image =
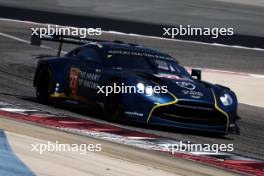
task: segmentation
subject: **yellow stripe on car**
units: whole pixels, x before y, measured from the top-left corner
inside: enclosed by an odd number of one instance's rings
[[[65,94],[64,93],[60,93],[54,92],[56,93],[50,94],[51,99],[52,98],[67,98]]]
[[[62,98],[75,100],[88,103],[91,103],[87,98],[73,94],[70,93],[69,96],[66,96],[65,93],[60,93],[54,92],[56,93],[50,94],[51,99],[52,98]]]
[[[226,132],[228,130],[229,122],[229,115],[218,106],[216,97],[214,92],[212,88],[212,91],[214,99],[214,105],[217,110],[226,116],[227,120],[226,128]]]
[[[174,100],[169,102],[160,104],[161,103],[153,103],[156,105],[154,106],[153,107],[149,113],[147,120],[147,124],[148,123],[153,112],[156,108],[169,105],[174,104],[176,104],[178,101],[177,97],[171,93],[169,92],[168,92],[174,99]]]

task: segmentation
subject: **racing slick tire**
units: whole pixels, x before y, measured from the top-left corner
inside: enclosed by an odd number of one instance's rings
[[[38,75],[36,81],[36,95],[38,102],[42,103],[43,104],[48,104],[49,100],[50,92],[50,77],[49,70],[47,66],[42,66],[38,72]]]

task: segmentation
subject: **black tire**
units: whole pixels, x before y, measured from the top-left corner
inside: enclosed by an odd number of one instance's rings
[[[37,79],[36,82],[36,95],[38,102],[42,103],[43,104],[47,104],[49,103],[50,89],[50,75],[49,70],[46,66],[42,66],[44,67],[41,67],[38,73]]]
[[[107,120],[108,119],[110,121],[116,121],[120,120],[120,118],[123,114],[123,112],[121,104],[121,94],[116,93],[112,92],[113,93],[108,94],[108,96],[105,96],[104,105],[104,114]],[[113,82],[111,85],[112,85],[115,83]]]

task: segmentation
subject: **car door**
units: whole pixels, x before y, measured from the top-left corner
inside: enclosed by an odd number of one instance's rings
[[[79,54],[78,52],[78,57],[80,62],[78,80],[77,79],[78,85],[78,90],[77,95],[83,97],[84,97],[89,100],[87,101],[94,102],[95,104],[98,95],[97,94],[98,87],[100,84],[103,66],[102,65],[102,59],[98,48],[97,47],[92,45],[93,46],[86,46],[81,48]],[[74,72],[74,70],[71,71]]]

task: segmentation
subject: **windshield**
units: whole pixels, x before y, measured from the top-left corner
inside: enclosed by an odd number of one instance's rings
[[[126,55],[126,56],[118,54],[114,54],[116,55],[108,55],[107,61],[109,66],[112,67],[119,67],[129,69],[153,70],[153,67],[146,57],[130,55]]]
[[[167,56],[154,54],[126,51],[112,51],[107,53],[107,62],[110,67],[120,68],[133,69],[142,70],[146,70],[160,73],[178,75],[176,76],[183,77],[190,77],[189,73],[179,64],[172,58]]]
[[[185,68],[176,62],[171,60],[163,60],[159,59],[155,59],[153,60],[157,69],[157,70],[159,73],[172,74],[176,75],[180,77],[190,77],[189,73],[187,72]]]

